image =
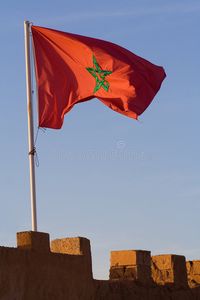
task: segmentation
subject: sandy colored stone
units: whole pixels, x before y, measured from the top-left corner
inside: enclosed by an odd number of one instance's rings
[[[194,260],[196,261],[192,261],[192,272],[196,275],[200,275],[200,260]]]
[[[159,270],[165,270],[172,269],[172,255],[155,255],[157,256],[152,256],[152,260]]]
[[[163,270],[158,269],[155,265],[152,265],[152,269],[151,273],[153,281],[157,284],[161,285],[170,284],[174,284],[174,273],[172,269],[166,269],[168,270],[163,269]]]
[[[66,254],[70,255],[83,256],[83,261],[85,272],[88,272],[88,276],[92,277],[92,260],[91,253],[90,242],[87,238],[81,237],[73,237],[71,238],[66,238],[58,239],[51,241],[51,252],[55,253]]]
[[[192,272],[193,274],[200,275],[200,260],[194,260],[192,261],[187,261],[186,263],[187,271],[188,273]]]
[[[195,287],[200,285],[200,260],[196,260],[192,261],[187,261],[186,266],[187,268],[188,282],[190,286],[191,287]]]
[[[124,277],[128,279],[132,279],[144,284],[153,282],[152,281],[151,274],[151,270],[150,266],[144,265],[139,265],[135,266],[128,266],[125,268],[125,272]]]
[[[17,247],[21,249],[34,250],[34,251],[45,252],[50,252],[50,248],[49,235],[48,233],[37,232],[33,231],[28,231],[24,232],[18,232],[17,235]]]
[[[124,279],[125,271],[125,267],[111,267],[110,270],[109,278],[112,280],[117,279]]]
[[[140,264],[145,265],[150,265],[151,262],[150,251],[138,250],[122,250],[120,251],[111,251],[110,261],[110,265],[111,267],[122,266],[131,266]]]
[[[138,264],[140,265],[130,266],[123,266],[111,267],[110,270],[110,274],[109,278],[112,280],[121,279],[125,280],[126,279],[133,280],[144,284],[151,283],[152,283],[151,272],[151,267],[146,265],[144,265]]]
[[[180,255],[158,255],[152,257],[152,277],[155,283],[160,284],[172,284],[180,286],[185,286],[185,288],[188,284],[187,279],[187,271],[186,266],[185,257]]]
[[[32,247],[26,248],[20,247],[16,248],[0,247],[0,300],[90,300],[196,300],[200,299],[200,285],[193,288],[186,286],[146,284],[144,280],[145,276],[149,273],[148,266],[141,264],[118,267],[111,267],[112,271],[119,277],[114,280],[94,280],[87,266],[87,255],[81,254],[67,254],[50,252],[34,251],[30,251]],[[174,276],[174,268],[160,270],[156,268],[157,271],[162,271],[161,275],[167,276],[167,272],[171,272],[171,276]],[[199,263],[197,260],[193,269],[193,261],[188,266],[188,270],[198,272],[198,267]],[[172,268],[180,259],[172,258]],[[24,245],[23,239],[19,239],[20,245]],[[177,268],[178,273],[182,272],[181,268]],[[77,252],[82,253],[81,246]],[[137,279],[140,275],[143,281]],[[195,276],[200,276],[196,273]],[[123,275],[123,280],[120,279]],[[26,246],[28,244],[26,239]]]
[[[89,253],[90,255],[90,241],[86,238],[80,237],[77,237],[73,238],[66,238],[58,239],[51,241],[51,251],[57,253],[69,254],[78,255],[85,255]]]

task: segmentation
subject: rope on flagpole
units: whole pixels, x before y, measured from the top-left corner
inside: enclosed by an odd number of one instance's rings
[[[32,99],[34,96],[34,98],[36,97],[36,93],[35,92],[36,88],[34,82],[34,53],[33,48],[32,33],[31,28],[30,30],[32,24],[34,23],[30,22],[29,25],[30,25],[29,27],[30,45],[30,57],[31,81],[31,89]],[[29,153],[29,155],[33,155],[34,156],[34,160],[36,167],[39,167],[39,158],[36,146],[37,141],[40,129],[44,133],[46,132],[46,128],[43,128],[38,126],[37,129],[36,134],[34,140],[33,148]]]

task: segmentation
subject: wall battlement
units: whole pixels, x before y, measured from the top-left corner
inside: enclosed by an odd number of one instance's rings
[[[161,255],[151,256],[151,251],[137,250],[112,251],[110,258],[110,280],[97,280],[93,279],[92,270],[92,263],[90,245],[90,241],[86,238],[81,237],[71,238],[57,239],[50,242],[49,235],[50,234],[30,231],[17,233],[17,248],[0,247],[0,300],[36,300],[80,300],[139,300],[174,299],[189,300],[200,299],[200,261],[192,261],[186,262],[184,256],[176,255]]]

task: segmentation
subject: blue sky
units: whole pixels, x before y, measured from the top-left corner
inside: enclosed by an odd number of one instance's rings
[[[108,40],[121,45],[156,64],[164,66],[167,76],[160,91],[151,105],[137,122],[112,111],[95,99],[78,105],[65,117],[64,127],[60,130],[49,130],[39,133],[37,147],[40,165],[37,169],[37,189],[38,223],[40,231],[49,232],[52,238],[72,236],[84,236],[90,238],[92,247],[94,274],[96,278],[107,278],[109,266],[109,250],[128,249],[144,249],[151,250],[152,254],[167,253],[183,254],[189,259],[200,259],[200,242],[198,238],[200,201],[200,183],[199,160],[200,147],[199,134],[200,88],[199,81],[200,59],[199,55],[200,47],[199,32],[200,24],[200,1],[160,1],[156,0],[92,1],[7,1],[1,3],[0,18],[0,100],[1,110],[0,127],[1,131],[0,180],[1,184],[0,195],[1,202],[0,217],[0,245],[15,246],[15,232],[31,229],[28,158],[26,101],[23,28],[23,21],[27,19],[38,25]]]

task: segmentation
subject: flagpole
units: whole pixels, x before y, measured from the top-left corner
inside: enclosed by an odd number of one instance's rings
[[[37,231],[37,222],[36,201],[36,192],[35,173],[34,154],[35,156],[34,137],[33,115],[32,100],[32,96],[31,75],[30,52],[30,22],[28,21],[24,21],[25,46],[25,54],[26,76],[26,80],[27,100],[27,104],[28,126],[28,137],[29,155],[29,159],[30,181],[30,188],[31,204],[32,226],[32,231]]]

